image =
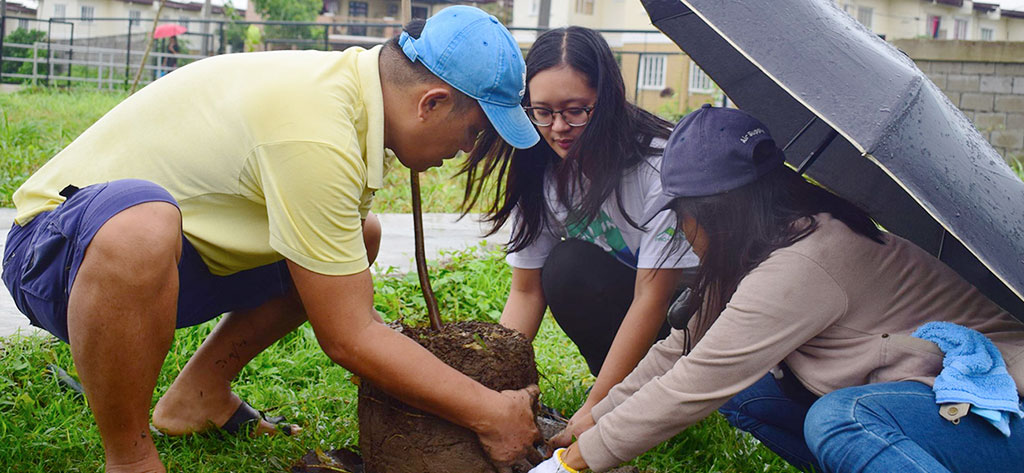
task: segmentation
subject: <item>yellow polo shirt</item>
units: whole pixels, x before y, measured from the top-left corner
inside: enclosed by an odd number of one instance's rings
[[[51,210],[65,200],[58,193],[68,184],[80,187],[125,178],[147,179],[167,189],[181,207],[184,233],[214,274],[225,275],[286,259],[312,271],[330,275],[354,274],[368,268],[360,223],[369,210],[373,192],[382,186],[385,163],[383,102],[378,65],[380,46],[372,49],[351,48],[342,52],[290,51],[222,55],[201,60],[170,73],[119,104],[34,174],[14,195],[18,224],[24,225],[40,212]]]

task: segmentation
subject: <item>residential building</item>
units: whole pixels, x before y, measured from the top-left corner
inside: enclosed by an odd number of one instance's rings
[[[148,22],[155,17],[159,4],[159,0],[39,0],[36,18],[53,23],[48,26],[52,40],[69,39],[74,24],[74,39],[118,36],[127,34],[130,28],[133,34],[149,29],[152,23]],[[195,21],[202,19],[203,2],[189,2],[166,1],[161,17],[161,22],[176,22],[197,33],[200,29]],[[225,19],[224,7],[214,5],[211,9],[211,19]]]
[[[706,74],[668,39],[654,28],[640,0],[550,0],[547,27],[574,25],[607,31],[604,35],[620,61],[628,97],[646,109],[670,117],[680,116],[704,103],[720,103],[727,100]],[[925,38],[978,41],[1024,41],[1024,12],[1001,9],[998,4],[959,0],[819,0],[832,2],[872,31],[889,40],[908,38]],[[542,0],[514,0],[511,29],[524,49],[529,49],[543,16],[540,11]]]
[[[340,24],[328,28],[329,40],[332,48],[339,49],[353,45],[367,46],[381,43],[399,32],[401,0],[323,0],[323,7],[315,22],[319,23]],[[425,19],[431,16],[437,11],[453,4],[473,5],[488,10],[504,9],[510,0],[455,1],[451,0],[412,0],[411,5],[411,14],[413,19]],[[258,21],[262,19],[253,7],[246,11],[245,21]],[[365,23],[369,26],[354,25],[351,23]],[[397,26],[378,26],[383,24],[392,24]],[[511,4],[506,7],[511,9]]]
[[[976,2],[969,0],[835,0],[836,5],[869,29],[889,40],[920,38],[948,40],[998,41],[1024,41],[1024,12],[1001,9],[998,3]]]
[[[5,34],[9,34],[16,29],[34,29],[33,20],[36,16],[36,9],[32,7],[14,1],[8,0],[5,6],[5,15],[6,19],[3,30]]]
[[[647,14],[639,0],[550,0],[548,27],[573,25],[608,31],[603,35],[614,51],[621,67],[628,98],[643,108],[669,118],[677,118],[704,103],[722,103],[724,96],[703,71],[669,39],[653,27]],[[541,0],[515,0],[510,28],[524,49],[528,49],[537,35],[536,29],[542,16],[540,10]]]

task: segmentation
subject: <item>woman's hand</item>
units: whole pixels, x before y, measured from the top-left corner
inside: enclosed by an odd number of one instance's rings
[[[595,425],[595,421],[591,413],[590,406],[585,405],[573,415],[564,429],[549,440],[549,445],[557,448],[569,446],[575,438],[578,438],[582,433]]]

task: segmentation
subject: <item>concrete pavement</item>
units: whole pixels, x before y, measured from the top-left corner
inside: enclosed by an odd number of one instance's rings
[[[436,259],[442,250],[456,250],[478,245],[483,238],[481,226],[472,214],[456,222],[457,214],[425,214],[424,218],[425,250],[429,261]],[[387,272],[391,267],[395,271],[404,272],[415,271],[413,227],[411,214],[378,214],[382,227],[382,240],[380,252],[373,270],[377,273]],[[27,318],[18,311],[6,288],[0,288],[0,337],[5,337],[13,334],[30,335],[47,333],[29,325]],[[0,208],[0,250],[2,250],[9,229],[13,222],[15,211],[9,208]],[[503,229],[499,233],[485,239],[491,244],[500,245],[507,241],[509,234],[507,229]]]

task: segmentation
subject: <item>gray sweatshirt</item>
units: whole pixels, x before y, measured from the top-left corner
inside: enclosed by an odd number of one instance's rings
[[[1024,325],[994,304],[941,262],[901,237],[884,234],[885,246],[857,234],[828,214],[818,214],[818,229],[801,241],[775,251],[743,279],[724,310],[704,334],[699,334],[690,354],[684,356],[684,333],[677,330],[653,347],[637,367],[592,410],[597,425],[579,436],[580,451],[590,468],[598,473],[630,460],[709,415],[736,394],[750,386],[783,360],[807,389],[819,395],[846,387],[875,383],[910,380],[931,384],[941,369],[942,353],[934,343],[909,336],[919,326],[930,321],[948,321],[978,330],[992,340],[999,349],[1020,392],[1024,392]]]

